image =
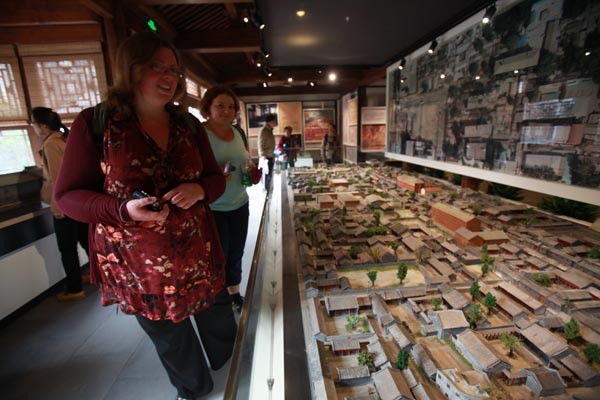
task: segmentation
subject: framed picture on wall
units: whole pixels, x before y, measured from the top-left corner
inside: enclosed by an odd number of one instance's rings
[[[276,116],[277,119],[278,115],[278,107],[277,103],[257,103],[253,104],[247,104],[246,109],[248,128],[248,133],[247,131],[249,137],[257,137],[262,129],[265,125],[265,120],[267,116],[271,114]]]
[[[319,148],[323,139],[323,138],[330,128],[335,126],[335,109],[303,109],[304,135],[304,148]]]

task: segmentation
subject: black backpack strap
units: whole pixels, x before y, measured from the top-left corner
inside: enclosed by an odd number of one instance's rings
[[[197,135],[197,128],[192,115],[188,112],[185,112],[181,114],[181,116],[193,135]]]
[[[236,125],[232,125],[235,130],[237,130],[241,137],[245,146],[246,150],[249,150],[249,146],[248,143],[247,138],[244,132],[240,127]]]

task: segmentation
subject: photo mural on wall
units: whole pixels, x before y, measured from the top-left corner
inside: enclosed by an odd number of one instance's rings
[[[551,181],[595,188],[600,188],[600,106],[599,99],[600,77],[600,1],[580,0],[498,1],[498,11],[490,24],[474,23],[451,38],[440,40],[435,52],[408,59],[403,70],[395,69],[388,74],[389,95],[387,152],[453,163]]]

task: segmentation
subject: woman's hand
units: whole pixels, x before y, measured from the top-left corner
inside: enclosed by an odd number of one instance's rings
[[[147,198],[137,199],[133,199],[127,202],[125,206],[126,206],[128,214],[132,221],[164,221],[167,217],[169,213],[169,206],[163,203],[162,210],[157,212],[151,210],[147,208],[147,206],[159,200],[153,196]]]
[[[170,201],[172,204],[184,209],[188,209],[198,201],[205,199],[205,192],[202,186],[197,183],[182,183],[165,194],[162,199],[166,201]]]

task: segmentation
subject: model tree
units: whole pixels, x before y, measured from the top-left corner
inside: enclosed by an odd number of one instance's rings
[[[510,333],[506,332],[505,332],[500,335],[500,340],[503,344],[505,349],[509,351],[508,357],[512,357],[514,353],[522,344],[521,340],[516,336]]]
[[[361,366],[366,366],[370,368],[374,367],[374,362],[372,354],[370,353],[366,350],[361,350],[358,356],[358,364]]]
[[[571,341],[579,337],[580,337],[580,328],[578,322],[574,319],[572,318],[564,327],[564,331],[567,341]]]
[[[535,282],[539,285],[545,287],[549,287],[551,284],[551,280],[550,276],[546,273],[541,272],[537,272],[537,273],[532,274],[532,277]]]
[[[584,354],[589,363],[600,363],[600,347],[596,344],[591,344],[587,345],[584,350]]]
[[[352,245],[349,250],[349,254],[351,258],[355,259],[357,256],[359,252],[359,248],[357,246],[353,245]]]
[[[351,332],[358,327],[362,320],[362,319],[363,318],[356,314],[351,314],[346,317],[346,323],[345,327],[347,332]]]
[[[402,262],[398,265],[397,273],[397,277],[400,281],[401,286],[403,284],[403,280],[406,278],[408,270],[408,267],[406,263]]]
[[[373,270],[367,272],[367,275],[372,284],[373,287],[376,280],[377,276],[377,271]]]
[[[487,244],[484,244],[481,250],[481,263],[482,276],[485,276],[489,271],[495,260],[496,259],[490,256],[489,257],[488,251]]]
[[[491,312],[491,309],[496,306],[497,302],[497,300],[495,296],[490,292],[489,292],[484,296],[483,301],[485,305],[488,309],[488,316]]]
[[[479,298],[480,294],[480,286],[478,282],[479,281],[474,281],[471,286],[470,289],[470,293],[472,297],[473,300],[477,300]]]
[[[435,311],[439,310],[442,303],[442,300],[438,297],[436,297],[431,300],[431,304],[433,305]]]
[[[408,352],[402,349],[400,349],[398,354],[397,356],[397,360],[395,364],[396,367],[401,370],[404,370],[408,368],[409,354]]]
[[[593,247],[589,252],[587,256],[594,259],[600,259],[600,248],[598,247]]]
[[[374,224],[376,227],[380,226],[381,214],[379,211],[374,211],[373,214],[374,220]]]
[[[472,303],[469,308],[469,309],[466,313],[466,318],[470,325],[473,329],[477,328],[477,324],[483,319],[482,309],[481,311],[481,305]]]

